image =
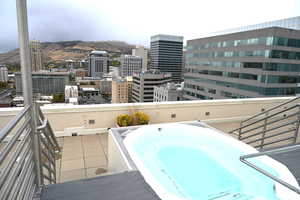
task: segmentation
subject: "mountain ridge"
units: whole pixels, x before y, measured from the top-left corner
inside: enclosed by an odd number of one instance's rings
[[[131,50],[136,46],[127,43],[123,41],[111,41],[113,40],[105,41],[90,41],[73,40],[69,41],[45,42],[41,42],[41,47],[43,54],[43,62],[47,65],[48,63],[52,63],[60,65],[66,60],[83,60],[87,58],[89,52],[95,50],[103,50],[108,51],[109,55],[120,54],[131,54]],[[0,54],[0,64],[5,64],[10,66],[19,65],[20,62],[19,49],[16,49]]]

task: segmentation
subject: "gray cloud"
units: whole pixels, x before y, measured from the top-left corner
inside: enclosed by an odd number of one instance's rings
[[[150,36],[159,33],[181,35],[186,39],[193,39],[211,32],[268,21],[299,15],[300,0],[282,0],[277,3],[271,0],[262,1],[260,0],[253,0],[249,3],[239,0],[228,0],[224,1],[216,0],[189,0],[185,1],[179,0],[153,0],[149,1],[145,0],[27,0],[28,6],[29,27],[30,39],[35,39],[43,41],[82,40],[123,40],[133,44],[138,44],[149,45]],[[17,28],[15,0],[0,0],[0,52],[4,52],[18,47]]]
[[[45,1],[35,0],[30,0],[28,3],[28,7],[29,29],[30,39],[35,39],[43,41],[81,40],[106,40],[110,39],[111,33],[107,32],[110,28],[108,24],[104,21],[98,20],[102,18],[93,16],[88,9],[83,9],[62,2],[58,0]],[[3,30],[0,31],[0,52],[4,52],[18,47],[17,25],[16,16],[15,0],[5,0],[1,2],[0,11],[0,26]]]

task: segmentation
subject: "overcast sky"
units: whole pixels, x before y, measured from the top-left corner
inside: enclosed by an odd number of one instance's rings
[[[132,44],[140,44],[149,46],[150,36],[158,33],[167,34],[182,35],[187,40],[196,38],[207,33],[248,25],[300,15],[300,0],[187,0],[27,0],[28,8],[30,39],[35,39],[43,41],[82,40],[90,41],[111,40],[118,40],[125,41]],[[15,0],[0,0],[0,52],[4,52],[18,47]]]

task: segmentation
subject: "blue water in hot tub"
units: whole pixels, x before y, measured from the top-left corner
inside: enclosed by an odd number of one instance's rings
[[[261,183],[253,183],[253,193],[244,193],[242,183],[238,176],[232,173],[207,155],[195,149],[182,147],[167,147],[160,151],[158,156],[161,164],[161,168],[169,178],[175,181],[179,191],[181,192],[183,196],[188,197],[188,199],[200,199],[231,200],[248,200],[260,197],[261,199],[270,200],[277,199],[274,194],[272,181],[269,181],[267,177],[261,177]],[[251,182],[253,178],[253,173],[244,173],[240,176],[248,176],[247,179]],[[256,195],[255,187],[262,187],[263,184],[264,192],[259,191]],[[249,166],[240,166],[246,168]],[[169,156],[171,155],[177,155],[175,156]]]
[[[149,130],[140,137],[134,145],[134,149],[147,169],[166,191],[179,198],[191,200],[278,200],[275,193],[274,184],[272,180],[246,165],[239,160],[239,157],[245,153],[236,148],[230,146],[215,138],[199,134],[195,135],[191,134],[183,136],[180,129],[174,127],[169,129],[170,133],[154,134]],[[251,161],[275,175],[277,174],[270,166],[266,166],[257,160]]]

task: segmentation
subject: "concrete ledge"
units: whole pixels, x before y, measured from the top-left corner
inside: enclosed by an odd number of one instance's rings
[[[52,127],[57,134],[58,135],[72,135],[72,131],[78,130],[78,134],[94,134],[95,132],[102,131],[110,127],[115,127],[116,118],[120,114],[129,114],[138,111],[142,111],[150,115],[150,124],[171,122],[190,121],[200,120],[209,123],[217,123],[236,120],[237,121],[246,117],[251,116],[260,112],[262,108],[267,108],[283,102],[293,98],[294,97],[278,97],[274,98],[261,98],[239,99],[209,100],[184,101],[176,102],[131,103],[117,104],[80,105],[50,106],[52,105],[43,106],[42,110],[49,120]],[[18,113],[23,108],[0,108],[0,128],[2,127]]]

